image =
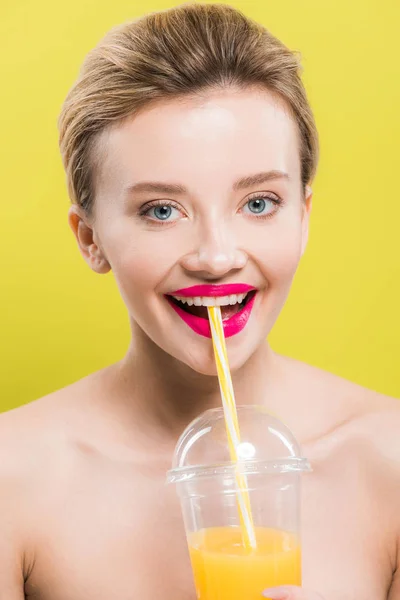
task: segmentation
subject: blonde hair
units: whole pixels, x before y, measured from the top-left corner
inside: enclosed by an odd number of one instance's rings
[[[167,10],[147,14],[143,17],[112,28],[85,58],[78,77],[64,101],[58,121],[60,149],[67,180],[68,193],[72,202],[79,205],[89,217],[93,214],[96,181],[103,157],[98,140],[105,131],[131,117],[156,100],[180,98],[209,90],[233,86],[241,89],[251,86],[261,87],[282,99],[298,127],[302,193],[315,176],[319,155],[318,135],[313,115],[300,77],[302,70],[299,53],[290,50],[264,27],[246,16],[239,10],[224,4],[185,3]]]

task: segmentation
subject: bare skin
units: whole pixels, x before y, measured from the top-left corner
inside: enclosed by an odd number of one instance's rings
[[[165,474],[170,465],[177,434],[171,421],[162,423],[136,409],[128,416],[125,392],[127,379],[122,382],[123,365],[122,361],[37,401],[1,416],[2,476],[1,514],[3,535],[1,545],[0,599],[15,600],[26,597],[40,600],[135,599],[195,600],[195,596],[179,504],[173,488],[165,486]],[[302,444],[303,453],[310,459],[314,471],[304,477],[303,500],[303,586],[315,590],[327,600],[362,598],[366,600],[398,600],[400,593],[399,581],[395,578],[400,519],[398,515],[400,468],[400,449],[398,443],[400,412],[398,401],[369,391],[327,373],[290,359],[273,355],[274,382],[265,389],[265,397],[274,392],[273,409],[280,405],[283,409],[274,413],[284,418]],[[238,403],[245,403],[245,398],[238,396]]]
[[[273,353],[266,340],[286,298],[307,242],[312,193],[310,186],[302,193],[297,129],[286,109],[263,90],[219,91],[215,94],[157,104],[107,134],[100,147],[107,152],[97,185],[94,219],[90,219],[75,206],[70,209],[69,222],[84,260],[96,274],[112,271],[129,315],[133,341],[123,360],[64,389],[0,417],[0,521],[0,600],[21,600],[25,597],[40,600],[195,600],[195,595],[180,510],[174,489],[164,486],[176,440],[189,422],[207,408],[221,405],[211,340],[194,332],[173,310],[164,295],[180,288],[205,283],[247,283],[258,289],[250,319],[242,331],[226,340],[237,404],[262,404],[291,428],[315,470],[303,478],[303,589],[291,590],[293,600],[396,600],[400,597],[399,558],[400,403],[321,371]],[[164,214],[157,214],[154,202],[160,202]],[[254,197],[262,196],[255,211]],[[148,181],[159,184],[149,190]],[[139,181],[143,187],[131,192]]]

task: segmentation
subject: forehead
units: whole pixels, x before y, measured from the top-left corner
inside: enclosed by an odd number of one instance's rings
[[[293,182],[300,179],[299,143],[297,127],[284,103],[264,90],[227,91],[210,93],[205,96],[162,101],[149,106],[130,119],[109,131],[104,140],[105,153],[101,176],[101,190],[115,197],[121,194],[123,189],[141,180],[156,180],[179,183],[199,193],[209,185],[224,187],[230,185],[236,177],[259,171],[274,169],[288,172]]]

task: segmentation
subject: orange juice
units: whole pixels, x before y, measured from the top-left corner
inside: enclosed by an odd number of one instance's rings
[[[283,585],[301,585],[301,551],[297,536],[291,533],[276,529],[260,527],[255,528],[257,548],[249,552],[243,545],[240,527],[216,527],[205,529],[189,534],[188,541],[198,600],[260,600],[262,591],[268,587]]]

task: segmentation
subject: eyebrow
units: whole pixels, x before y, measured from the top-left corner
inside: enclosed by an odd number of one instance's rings
[[[136,192],[150,192],[181,195],[187,194],[188,190],[180,184],[151,181],[142,181],[124,188],[124,196]],[[234,182],[232,189],[236,191],[242,190],[255,185],[259,185],[273,180],[282,179],[290,181],[291,179],[288,173],[278,170],[269,170],[271,171],[261,172],[243,177]]]

